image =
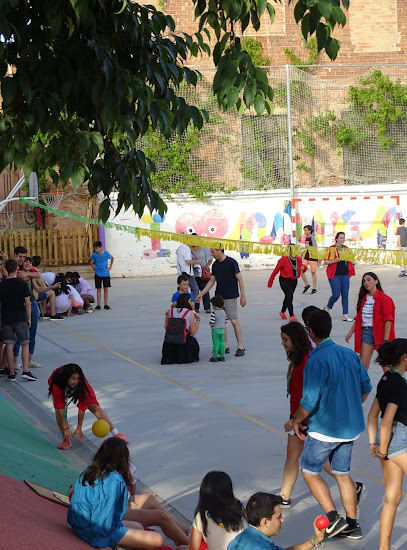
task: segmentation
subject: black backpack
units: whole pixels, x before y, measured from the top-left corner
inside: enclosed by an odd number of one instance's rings
[[[186,344],[186,338],[189,333],[186,327],[186,321],[185,317],[191,310],[187,309],[181,318],[173,318],[173,308],[170,311],[170,318],[167,319],[167,323],[164,341],[167,344]]]

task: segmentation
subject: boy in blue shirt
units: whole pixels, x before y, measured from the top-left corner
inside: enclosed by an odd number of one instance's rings
[[[95,285],[97,292],[97,305],[95,310],[101,310],[101,289],[103,283],[104,293],[104,310],[110,310],[111,308],[108,304],[108,290],[111,286],[109,273],[112,267],[114,261],[114,257],[110,253],[105,250],[103,250],[101,241],[95,241],[93,244],[94,251],[91,256],[90,260],[90,264],[95,273]],[[109,262],[110,259],[110,266]]]
[[[177,279],[177,291],[173,294],[171,299],[172,305],[171,307],[176,307],[177,300],[180,295],[185,293],[189,295],[191,303],[192,310],[195,310],[195,304],[194,299],[192,295],[189,291],[189,278],[185,275],[179,275]]]

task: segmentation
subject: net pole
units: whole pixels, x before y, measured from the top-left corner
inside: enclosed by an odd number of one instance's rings
[[[295,245],[296,241],[296,225],[295,200],[294,191],[295,193],[294,180],[293,151],[292,136],[291,103],[290,76],[290,65],[286,64],[286,85],[287,107],[287,121],[288,143],[289,172],[290,176],[290,189],[291,211],[291,240]]]

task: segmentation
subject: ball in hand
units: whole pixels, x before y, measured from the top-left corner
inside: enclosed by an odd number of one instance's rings
[[[97,437],[102,438],[106,437],[109,433],[110,431],[110,427],[108,423],[104,420],[103,419],[99,419],[94,422],[92,426],[92,430],[93,434]]]
[[[327,528],[329,525],[329,519],[325,516],[318,516],[316,519],[315,523],[317,528],[322,530]]]

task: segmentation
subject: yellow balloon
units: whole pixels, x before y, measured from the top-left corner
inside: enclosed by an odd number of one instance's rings
[[[108,423],[104,420],[100,419],[95,421],[92,427],[92,431],[95,436],[100,438],[104,438],[108,435],[110,431],[110,427]]]

